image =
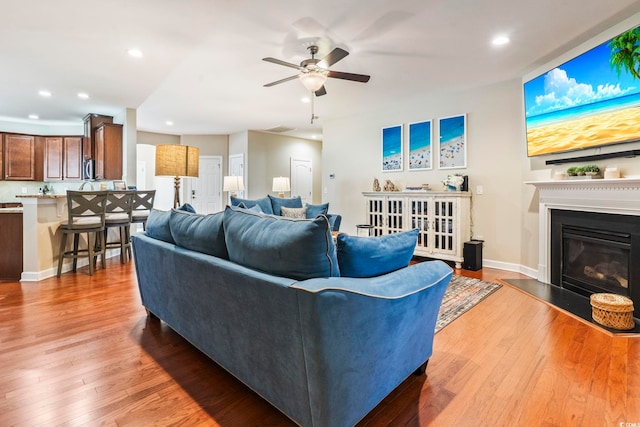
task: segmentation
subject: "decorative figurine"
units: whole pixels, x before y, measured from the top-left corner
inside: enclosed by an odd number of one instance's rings
[[[377,178],[374,178],[373,183],[373,191],[378,192],[382,191],[381,190],[381,188],[379,182]]]

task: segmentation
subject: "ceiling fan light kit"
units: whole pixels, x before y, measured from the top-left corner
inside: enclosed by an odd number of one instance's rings
[[[311,92],[315,92],[321,89],[327,79],[328,71],[326,70],[310,70],[312,71],[301,72],[298,77],[307,90]]]

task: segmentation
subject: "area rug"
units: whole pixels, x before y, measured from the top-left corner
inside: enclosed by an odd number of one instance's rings
[[[470,278],[454,275],[445,293],[442,304],[440,308],[435,330],[436,333],[501,287],[502,285]]]

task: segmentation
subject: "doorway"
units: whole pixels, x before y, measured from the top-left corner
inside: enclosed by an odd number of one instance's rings
[[[222,171],[221,167],[222,161],[222,156],[200,156],[199,161],[199,177],[187,179],[185,187],[186,191],[185,200],[192,205],[196,212],[202,214],[206,214],[218,212],[222,210]]]
[[[244,174],[244,155],[241,153],[229,155],[229,176],[242,176],[246,189],[247,183],[247,178]],[[237,190],[236,193],[238,198],[245,198],[245,190]]]
[[[303,204],[308,203],[312,203],[313,199],[313,192],[312,161],[308,159],[291,158],[291,197],[300,196]]]

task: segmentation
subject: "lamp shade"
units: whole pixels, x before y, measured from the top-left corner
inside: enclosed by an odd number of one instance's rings
[[[244,189],[243,176],[224,176],[223,181],[223,191],[230,192],[243,191]]]
[[[290,182],[289,177],[274,177],[273,180],[273,184],[272,191],[275,192],[281,193],[285,192],[290,191]]]
[[[155,176],[199,177],[199,148],[183,145],[158,145],[156,148],[156,155]]]

